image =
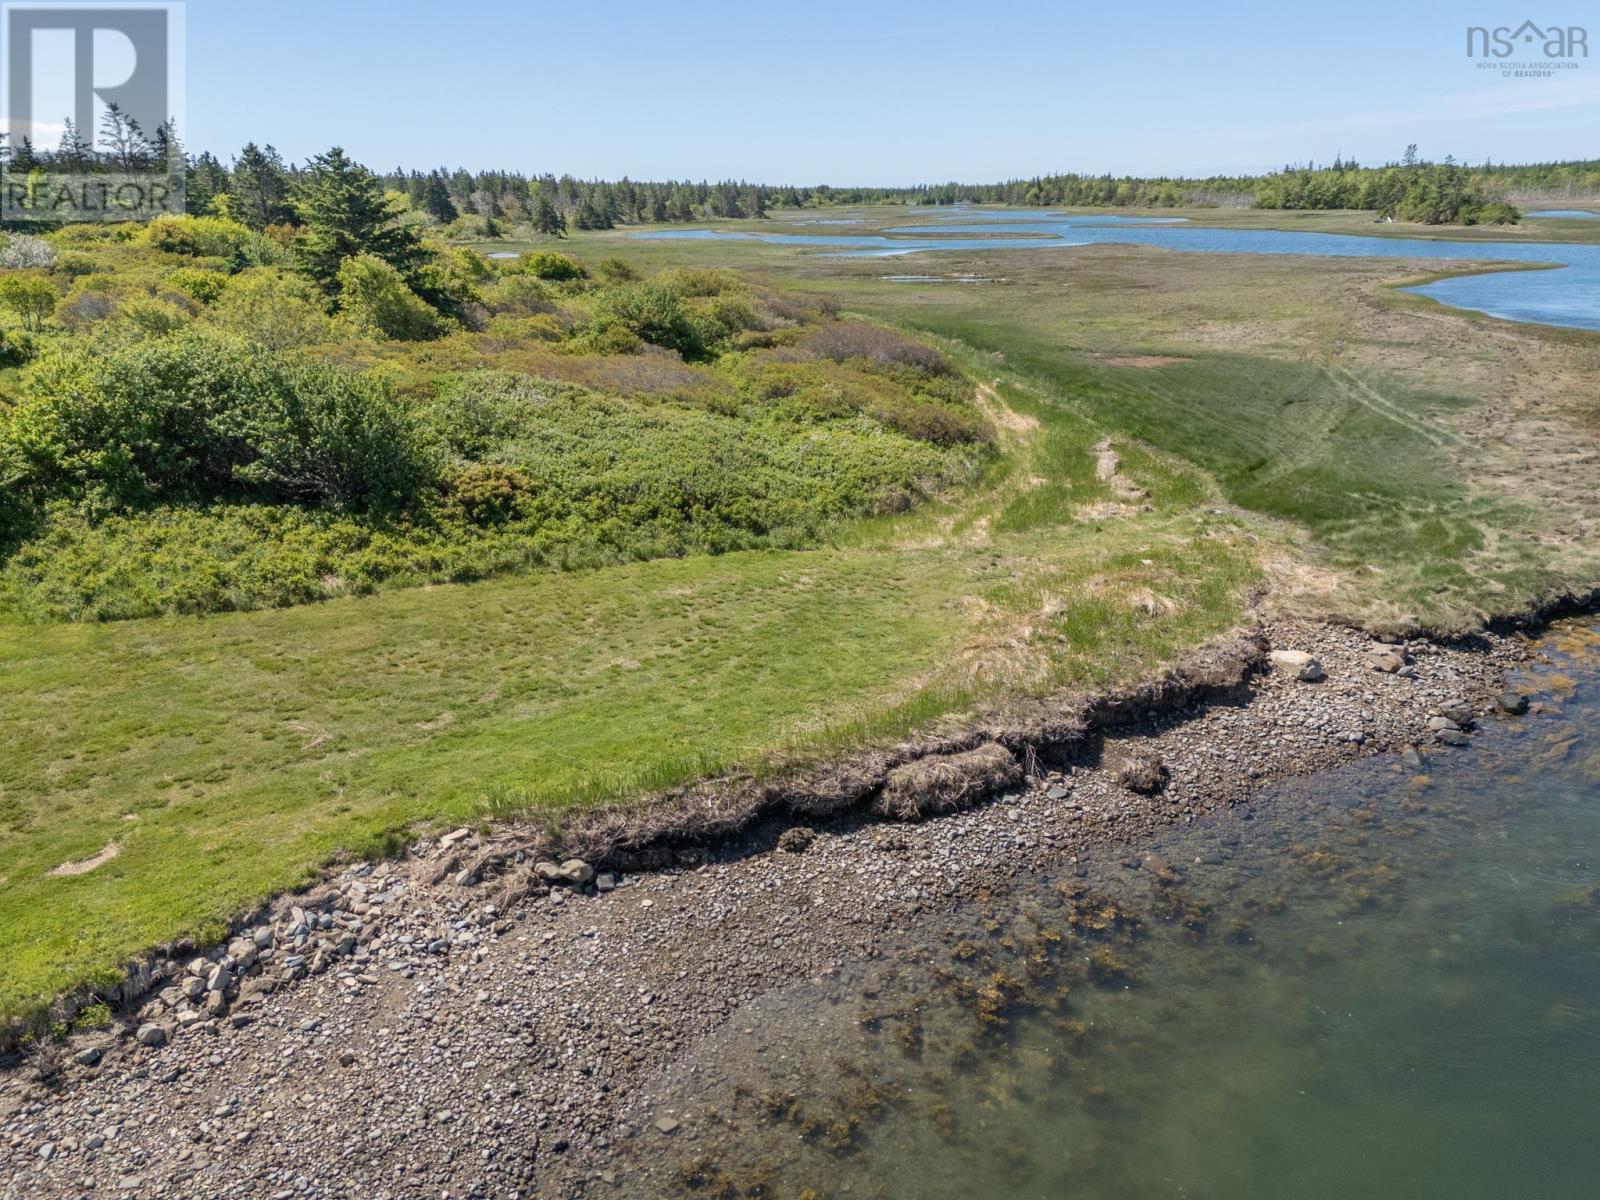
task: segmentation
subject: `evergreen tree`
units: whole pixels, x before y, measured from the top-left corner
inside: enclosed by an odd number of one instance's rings
[[[204,152],[187,167],[186,210],[189,214],[202,215],[212,211],[216,198],[229,194],[229,177],[226,168],[209,152]]]
[[[542,235],[558,237],[564,236],[566,231],[566,222],[564,217],[541,189],[535,201],[533,223],[535,230]]]
[[[113,102],[108,105],[101,122],[101,133],[111,164],[124,174],[131,174],[143,168],[150,155],[150,146],[136,120],[122,110],[117,103]]]
[[[253,141],[244,147],[235,163],[230,191],[234,198],[234,214],[241,223],[258,231],[269,225],[285,223],[293,218],[294,210],[289,197],[289,183],[281,155],[270,145],[259,147]]]
[[[62,135],[56,153],[57,164],[61,169],[67,171],[82,171],[88,166],[92,152],[90,146],[83,140],[73,120],[69,117],[65,121]]]
[[[436,171],[430,173],[423,184],[420,202],[421,209],[427,212],[443,225],[457,220],[459,213],[451,198],[448,186],[442,174]]]
[[[351,160],[339,146],[311,160],[294,203],[303,226],[295,247],[298,266],[331,295],[337,291],[339,269],[345,259],[361,254],[371,254],[394,266],[410,284],[426,255],[415,229],[398,224],[379,180],[373,173]]]

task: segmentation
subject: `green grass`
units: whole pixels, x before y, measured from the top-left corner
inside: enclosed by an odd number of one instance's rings
[[[0,704],[10,749],[0,768],[0,1014],[16,1016],[158,941],[211,929],[275,892],[306,879],[335,854],[380,851],[421,821],[456,822],[516,814],[554,820],[573,807],[629,798],[734,765],[767,772],[906,729],[990,694],[1129,677],[1234,624],[1257,574],[1251,537],[1236,524],[1191,507],[1206,485],[1191,469],[1157,455],[1140,464],[1137,475],[1158,501],[1149,512],[1102,523],[1075,519],[1075,508],[1104,493],[1091,467],[1096,430],[1042,396],[1004,387],[1014,410],[1043,422],[1037,433],[1010,435],[978,488],[907,514],[861,523],[818,550],[746,552],[398,592],[276,611],[82,625],[0,626],[0,669],[9,683]],[[116,843],[118,856],[84,875],[50,874]],[[1167,602],[1154,616],[1135,601],[1154,591]]]

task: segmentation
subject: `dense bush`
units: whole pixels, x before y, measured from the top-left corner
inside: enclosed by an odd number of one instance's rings
[[[19,367],[31,361],[37,353],[37,344],[29,334],[21,331],[0,329],[0,368]]]
[[[482,289],[481,294],[483,301],[491,313],[500,314],[534,315],[555,310],[550,290],[542,281],[531,275],[512,274],[504,277]]]
[[[541,252],[510,262],[418,242],[403,264],[355,250],[340,257],[329,288],[282,260],[285,231],[250,232],[223,218],[173,218],[142,227],[69,227],[51,234],[55,267],[0,276],[35,336],[12,325],[0,332],[0,367],[20,367],[0,402],[0,613],[39,619],[103,619],[291,604],[388,585],[469,579],[536,566],[584,566],[683,553],[808,544],[837,521],[903,508],[928,491],[968,477],[986,454],[966,383],[931,350],[873,326],[833,331],[825,305],[754,286],[728,270],[674,270],[640,281],[626,264],[608,261],[597,285],[567,256]]]
[[[207,256],[230,258],[243,252],[259,240],[246,226],[219,217],[161,216],[149,222],[144,234],[145,243],[159,251],[196,257]]]
[[[447,327],[445,320],[410,288],[397,270],[385,261],[372,255],[359,255],[345,260],[338,273],[340,313],[363,335],[413,341],[431,340],[442,335]]]
[[[519,262],[522,269],[540,279],[558,282],[587,278],[587,272],[582,265],[568,256],[553,252],[542,251],[525,254]]]
[[[326,310],[322,295],[305,279],[269,267],[243,271],[230,279],[222,295],[212,304],[206,315],[207,322],[273,350],[284,350],[330,342],[338,336],[338,327]]]
[[[602,260],[598,265],[597,271],[602,279],[610,283],[623,283],[636,281],[641,277],[632,265],[622,258],[613,256]]]
[[[167,275],[167,282],[182,293],[203,304],[213,304],[228,286],[229,278],[225,273],[193,268],[180,268]]]
[[[687,360],[705,357],[708,349],[705,327],[685,304],[677,291],[666,283],[652,281],[609,288],[595,297],[590,337],[593,344],[604,347],[607,331],[620,328],[641,341],[675,351]]]
[[[38,506],[58,497],[87,502],[93,511],[114,511],[164,501],[230,496],[315,503],[357,509],[408,504],[430,474],[428,450],[408,413],[385,387],[375,380],[319,362],[279,358],[245,342],[193,330],[174,336],[113,347],[105,352],[59,351],[31,367],[21,399],[0,424],[0,443],[21,467],[16,486]]]

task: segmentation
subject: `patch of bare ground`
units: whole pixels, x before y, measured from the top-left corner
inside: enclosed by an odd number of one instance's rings
[[[1148,494],[1120,472],[1121,460],[1109,437],[1099,442],[1094,449],[1096,456],[1096,476],[1103,483],[1108,484],[1120,501],[1133,503],[1145,500]]]
[[[86,874],[115,859],[120,852],[121,847],[117,842],[111,842],[95,855],[82,860],[62,863],[51,870],[49,874],[55,877],[71,877]]]

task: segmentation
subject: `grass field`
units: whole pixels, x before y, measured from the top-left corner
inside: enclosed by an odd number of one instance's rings
[[[756,243],[638,243],[619,232],[575,237],[561,247],[592,264],[618,254],[645,272],[676,264],[733,266],[837,297],[846,309],[933,335],[984,391],[1002,451],[980,485],[912,512],[843,528],[817,549],[698,557],[399,592],[280,611],[86,625],[0,626],[1,707],[12,749],[0,762],[0,1013],[17,1017],[156,941],[209,930],[338,855],[379,850],[421,821],[459,822],[513,813],[556,819],[572,806],[626,798],[732,765],[770,771],[1010,692],[1129,678],[1240,621],[1264,577],[1280,610],[1455,627],[1600,578],[1600,501],[1596,495],[1600,338],[1470,318],[1391,290],[1416,264],[1192,255],[1112,245],[1043,254],[979,253],[847,261]],[[887,283],[888,272],[993,277],[977,286]],[[1097,474],[1097,448],[1108,438],[1121,459],[1122,479]],[[58,871],[113,848],[116,854],[82,874]]]

